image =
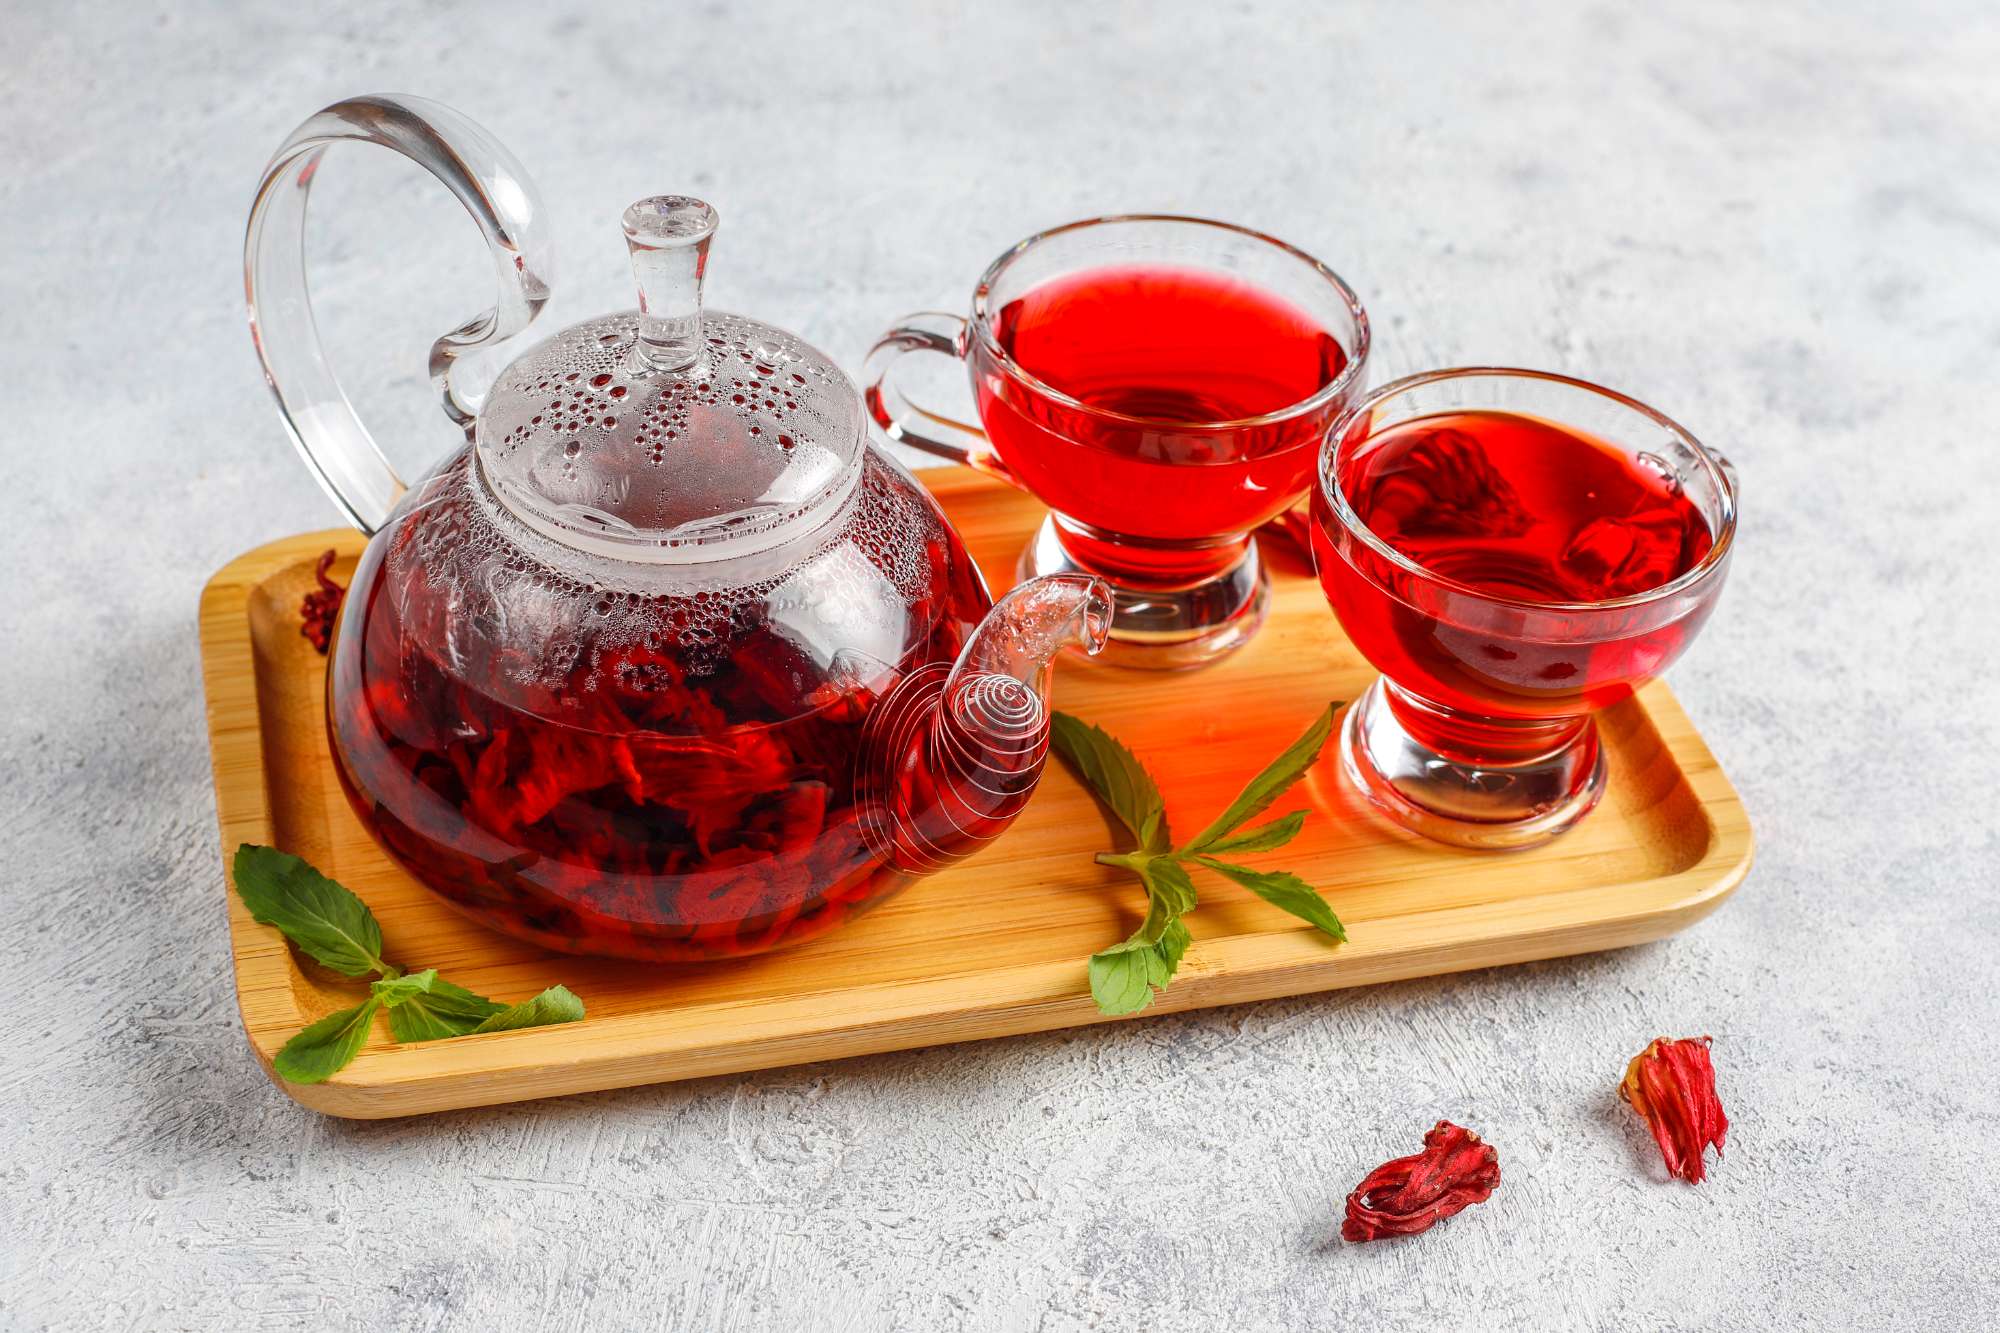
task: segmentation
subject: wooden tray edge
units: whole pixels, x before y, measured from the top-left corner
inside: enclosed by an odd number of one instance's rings
[[[280,539],[246,551],[225,564],[204,584],[197,607],[206,721],[218,822],[224,906],[230,938],[233,982],[239,1019],[251,1053],[275,1085],[298,1101],[294,1086],[275,1076],[271,1063],[275,1050],[265,1051],[256,1040],[246,1002],[246,971],[268,971],[270,954],[282,958],[281,967],[290,967],[288,948],[274,930],[260,928],[231,888],[230,865],[235,847],[246,842],[271,844],[274,840],[260,726],[233,725],[219,715],[226,681],[255,674],[254,649],[247,625],[249,591],[274,572],[355,536],[351,529],[334,529]],[[242,765],[257,772],[256,783],[226,783],[221,774]]]
[[[600,1020],[566,1038],[567,1059],[536,1072],[534,1090],[523,1094],[521,1064],[502,1058],[505,1042],[534,1040],[531,1032],[458,1040],[413,1077],[387,1077],[387,1052],[364,1053],[339,1079],[318,1085],[275,1084],[303,1105],[339,1117],[374,1119],[746,1072],[794,1063],[781,1055],[789,1044],[811,1052],[799,1060],[815,1062],[1125,1020],[1098,1014],[1085,989],[1083,961],[1019,968],[1015,984],[1046,997],[997,1009],[966,987],[988,985],[996,975],[853,989],[842,996],[843,1007],[868,1008],[879,1017],[851,1023],[813,997],[760,1006],[759,1028],[785,1029],[781,1037],[739,1028],[729,1041],[660,1041],[659,1014],[622,1015]],[[1477,926],[1487,907],[1371,921],[1374,949],[1329,948],[1305,931],[1195,942],[1171,988],[1137,1018],[1623,948],[1663,938],[1705,917],[1732,893],[1748,867],[1746,862],[1728,877],[1668,906],[1640,910],[1623,919],[1562,923],[1501,936]],[[1398,935],[1421,928],[1423,945],[1402,944],[1385,960]],[[1477,940],[1482,956],[1468,961],[1454,954],[1459,944]],[[1601,886],[1576,892],[1592,899],[1605,892]],[[711,1005],[700,1016],[713,1020],[723,1009]],[[270,1073],[269,1058],[257,1050],[259,1062]]]

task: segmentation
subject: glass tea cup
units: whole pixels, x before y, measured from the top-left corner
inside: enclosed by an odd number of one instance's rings
[[[1339,745],[1343,770],[1366,799],[1396,822],[1439,841],[1476,848],[1521,848],[1544,842],[1574,825],[1598,803],[1607,778],[1593,713],[1623,699],[1674,661],[1705,623],[1724,584],[1736,525],[1736,478],[1726,461],[1668,418],[1632,399],[1587,382],[1526,370],[1471,368],[1419,374],[1381,387],[1356,406],[1330,433],[1320,453],[1310,539],[1321,586],[1350,641],[1383,674],[1348,711]]]
[[[866,400],[888,438],[976,467],[1032,492],[1053,511],[1021,557],[1021,575],[1088,571],[1113,586],[1117,608],[1103,660],[1144,668],[1200,666],[1248,642],[1264,616],[1270,597],[1252,533],[1307,494],[1319,441],[1361,392],[1370,342],[1368,319],[1353,291],[1326,265],[1287,244],[1245,228],[1196,218],[1133,215],[1075,222],[1026,239],[993,261],[974,290],[970,319],[934,311],[909,316],[878,340],[862,373]],[[910,402],[893,383],[892,364],[914,350],[965,360],[981,424],[971,426]]]

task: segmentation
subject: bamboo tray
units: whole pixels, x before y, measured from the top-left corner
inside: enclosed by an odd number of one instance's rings
[[[315,557],[331,545],[344,583],[364,541],[346,529],[289,538],[246,553],[215,575],[201,598],[201,636],[224,865],[239,842],[268,843],[302,856],[364,897],[381,922],[390,955],[509,1002],[560,980],[585,999],[590,1017],[573,1025],[399,1046],[380,1024],[360,1056],[327,1084],[278,1086],[306,1106],[341,1117],[399,1116],[1103,1022],[1087,995],[1085,958],[1135,928],[1144,902],[1135,880],[1093,863],[1093,852],[1120,844],[1089,794],[1055,761],[1025,815],[992,847],[954,869],[921,881],[858,921],[790,951],[727,963],[668,968],[554,955],[472,925],[433,898],[376,847],[348,808],[331,765],[323,719],[324,662],[298,633],[298,609]],[[1604,804],[1564,839],[1524,854],[1470,854],[1419,841],[1378,820],[1339,783],[1331,750],[1289,799],[1315,808],[1298,841],[1257,863],[1293,869],[1322,888],[1350,934],[1339,948],[1236,887],[1202,874],[1195,944],[1148,1015],[1620,947],[1668,935],[1712,912],[1746,875],[1753,834],[1739,798],[1665,685],[1656,683],[1600,718],[1612,774]],[[1195,674],[1151,674],[1065,661],[1057,678],[1057,704],[1124,738],[1158,774],[1175,828],[1198,828],[1331,699],[1354,699],[1374,674],[1342,636],[1309,572],[1284,552],[1273,552],[1274,605],[1259,638],[1224,663]],[[277,931],[258,925],[225,886],[239,1004],[252,1051],[268,1072],[277,1049],[309,1021],[357,1001],[352,988],[303,972]],[[1032,499],[961,468],[924,472],[996,589],[1008,585],[1014,557],[1043,511]]]

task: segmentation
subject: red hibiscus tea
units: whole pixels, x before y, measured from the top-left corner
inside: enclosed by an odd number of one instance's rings
[[[415,641],[377,579],[357,705],[335,723],[336,738],[372,737],[370,743],[343,746],[355,805],[381,842],[433,889],[510,933],[552,947],[675,962],[760,952],[828,930],[907,880],[906,871],[934,869],[1003,828],[1031,793],[1047,752],[1047,717],[1038,708],[1009,755],[976,746],[954,722],[985,699],[948,699],[929,746],[902,744],[928,723],[947,668],[930,664],[910,673],[912,685],[879,699],[864,689],[780,704],[783,721],[759,721],[772,711],[768,691],[797,675],[796,646],[767,631],[752,632],[733,652],[734,673],[716,683],[689,683],[670,659],[641,651],[580,668],[560,694],[589,725],[560,722],[503,703],[453,677]],[[912,660],[954,652],[961,626],[948,618]],[[874,771],[854,761],[878,732],[899,761]]]
[[[1188,541],[1237,537],[1282,512],[1307,488],[1316,445],[1343,403],[1330,398],[1315,411],[1279,416],[1337,381],[1349,362],[1341,341],[1303,310],[1255,284],[1211,269],[1135,264],[1086,269],[1047,280],[1003,305],[992,322],[994,337],[1016,366],[1074,403],[1040,393],[1019,379],[974,369],[981,418],[996,452],[1021,483],[1060,514],[1107,535],[1104,540],[1070,527],[1063,540],[1088,566],[1167,580],[1205,577],[1241,556],[1240,546],[1188,546]],[[1108,535],[1180,544],[1166,548],[1117,542]]]
[[[1107,580],[1115,600],[1107,661],[1140,668],[1179,669],[1210,663],[1250,642],[1270,606],[1270,585],[1252,534],[1306,494],[1319,441],[1362,391],[1370,341],[1368,320],[1355,293],[1325,263],[1273,237],[1219,221],[1186,217],[1123,214],[1051,228],[1012,247],[987,267],[973,293],[969,320],[932,311],[908,316],[878,340],[863,371],[869,408],[888,438],[982,468],[1029,490],[1052,510],[1020,559],[1024,575],[1079,572]],[[917,404],[894,383],[896,362],[917,351],[963,358],[978,410],[977,427]]]
[[[429,887],[476,918],[546,947],[650,960],[695,961],[763,951],[814,936],[995,835],[1027,801],[1047,755],[1047,714],[1033,692],[994,674],[967,675],[943,701],[949,666],[989,604],[942,541],[927,556],[942,571],[906,609],[911,631],[899,663],[875,663],[861,685],[823,667],[831,653],[802,617],[718,616],[710,594],[645,598],[607,594],[597,607],[656,627],[612,647],[580,651],[554,676],[511,657],[548,653],[544,637],[518,634],[501,645],[465,630],[466,612],[420,573],[398,579],[389,548],[450,533],[457,496],[443,487],[415,523],[369,546],[339,622],[343,643],[329,675],[329,728],[350,802],[380,842]],[[701,653],[672,648],[674,626],[701,625]],[[469,680],[504,682],[505,700]]]
[[[1363,543],[1340,537],[1323,496],[1316,501],[1313,542],[1321,583],[1351,640],[1392,682],[1433,705],[1493,719],[1568,717],[1613,703],[1669,662],[1704,621],[1711,602],[1667,623],[1595,605],[1657,590],[1699,565],[1715,541],[1708,520],[1660,458],[1630,453],[1576,430],[1532,417],[1496,411],[1462,411],[1419,417],[1380,430],[1342,460],[1337,482],[1362,525],[1425,572],[1417,575]],[[1514,611],[1508,604],[1548,608],[1541,613]]]
[[[1376,390],[1330,433],[1320,452],[1311,531],[1314,559],[1325,594],[1352,643],[1383,674],[1345,713],[1339,753],[1344,776],[1378,811],[1416,833],[1466,848],[1519,849],[1547,842],[1589,815],[1606,789],[1608,770],[1593,713],[1624,698],[1675,660],[1707,620],[1721,591],[1733,545],[1736,487],[1729,464],[1675,423],[1642,403],[1587,382],[1530,370],[1466,367],[1411,376]]]

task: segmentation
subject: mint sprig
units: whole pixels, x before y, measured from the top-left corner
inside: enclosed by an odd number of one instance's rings
[[[1258,774],[1215,820],[1185,844],[1173,847],[1158,785],[1131,750],[1102,730],[1059,711],[1052,716],[1051,743],[1139,844],[1130,852],[1101,851],[1098,863],[1130,870],[1138,876],[1147,893],[1148,911],[1139,928],[1126,940],[1091,956],[1088,972],[1092,997],[1103,1014],[1120,1015],[1142,1011],[1170,982],[1192,939],[1182,918],[1197,906],[1198,894],[1187,867],[1197,865],[1225,877],[1340,942],[1346,939],[1344,927],[1319,893],[1297,875],[1282,871],[1263,871],[1219,859],[1219,855],[1272,851],[1292,841],[1302,829],[1307,812],[1297,810],[1246,830],[1243,826],[1267,810],[1311,768],[1327,741],[1340,702],[1336,701],[1289,747]]]
[[[355,978],[375,974],[367,1001],[317,1020],[288,1041],[272,1061],[277,1074],[294,1083],[321,1083],[345,1067],[365,1044],[377,1012],[386,1011],[396,1041],[415,1042],[578,1021],[586,1016],[582,1002],[562,985],[552,986],[535,997],[509,1007],[440,978],[435,967],[407,974],[384,959],[381,929],[367,906],[352,892],[298,858],[266,846],[242,844],[234,857],[231,878],[255,920],[276,928],[312,958],[343,975]]]

